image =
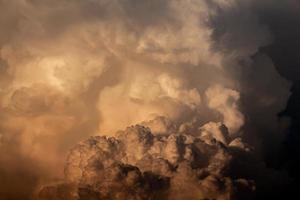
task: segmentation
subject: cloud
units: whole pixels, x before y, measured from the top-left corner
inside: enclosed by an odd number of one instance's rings
[[[275,173],[267,168],[261,163],[253,159],[250,151],[239,137],[234,140],[228,145],[220,142],[213,137],[205,141],[198,137],[175,133],[168,135],[153,135],[149,128],[138,125],[129,127],[125,130],[118,132],[116,137],[96,136],[78,144],[70,152],[65,169],[66,183],[44,187],[39,194],[40,199],[59,199],[62,191],[76,199],[81,199],[85,194],[87,198],[120,199],[148,199],[152,198],[163,199],[235,199],[242,194],[250,200],[256,190],[263,190],[271,185],[282,184],[289,179],[284,173]],[[253,168],[259,171],[248,178],[248,174],[253,172]],[[265,175],[262,182],[259,172],[264,171]],[[284,182],[271,183],[271,181],[279,179]],[[201,131],[200,136],[206,131]]]
[[[240,98],[240,96],[238,92],[230,89],[223,88],[222,86],[217,85],[207,89],[206,94],[206,96],[208,100],[208,105],[211,109],[215,109],[223,115],[224,124],[228,127],[230,133],[233,134],[237,132],[241,127],[244,123],[244,118],[243,114],[239,111],[238,107],[237,102]]]
[[[38,164],[28,171],[26,166],[21,172],[33,178],[32,187],[25,190],[28,197],[39,186],[62,178],[63,161],[73,145],[92,135],[101,135],[80,144],[86,153],[81,159],[89,159],[93,154],[95,162],[105,161],[109,169],[99,169],[92,163],[85,178],[94,186],[96,178],[111,173],[120,182],[114,186],[107,176],[101,186],[107,191],[98,191],[85,181],[83,187],[72,184],[81,180],[82,169],[77,166],[79,161],[85,166],[87,160],[81,160],[75,157],[81,147],[75,147],[71,154],[75,160],[68,160],[68,178],[73,177],[71,181],[43,189],[42,196],[52,193],[66,199],[74,195],[109,195],[125,184],[125,191],[120,191],[120,198],[135,196],[142,198],[157,190],[153,195],[178,197],[193,188],[197,195],[204,198],[231,198],[227,195],[240,195],[239,190],[251,192],[255,183],[262,181],[232,175],[221,173],[223,166],[228,166],[232,159],[237,158],[232,149],[258,155],[275,148],[282,137],[278,128],[277,113],[284,109],[289,95],[290,84],[278,74],[272,61],[260,48],[272,43],[272,29],[261,20],[260,8],[279,9],[277,3],[262,3],[252,0],[243,1],[227,0],[200,1],[162,0],[143,1],[131,0],[42,1],[30,0],[14,1],[0,0],[0,66],[0,135],[0,150],[10,155],[16,155],[22,166],[33,162]],[[5,162],[0,173],[12,177],[19,169],[14,168],[14,162]],[[16,197],[13,190],[7,189],[4,198]],[[145,126],[150,130],[139,126],[116,133],[135,123]],[[6,188],[12,188],[19,179],[13,178]],[[198,153],[203,154],[203,159],[191,160]],[[96,146],[99,142],[104,149],[102,153]],[[140,162],[144,159],[148,159],[143,167]],[[197,169],[200,174],[194,173],[194,163]],[[151,157],[160,154],[161,159]],[[138,147],[130,146],[133,141]],[[186,187],[181,182],[189,182]]]

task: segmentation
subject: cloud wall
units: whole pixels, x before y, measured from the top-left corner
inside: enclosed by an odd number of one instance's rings
[[[24,196],[29,199],[37,186],[63,178],[63,164],[70,148],[75,144],[93,135],[114,137],[126,145],[126,140],[120,139],[116,132],[132,125],[139,124],[150,128],[149,134],[156,138],[163,134],[167,138],[181,138],[180,134],[199,139],[207,145],[211,145],[207,151],[216,145],[212,140],[228,146],[232,141],[239,146],[245,146],[244,141],[253,147],[253,154],[263,158],[263,152],[276,147],[283,137],[278,128],[277,113],[284,109],[289,95],[290,84],[278,74],[270,58],[259,50],[272,42],[272,33],[260,19],[256,9],[262,5],[255,1],[215,0],[211,1],[199,0],[151,0],[85,0],[60,1],[40,0],[0,0],[0,86],[0,150],[5,153],[0,158],[0,173],[8,177],[2,185],[0,193],[4,198]],[[147,185],[149,177],[143,174],[145,169],[130,161],[121,161],[121,165],[114,166],[114,170],[125,168],[130,171]],[[162,158],[174,165],[178,165],[178,160],[166,156],[175,149],[164,141],[162,145],[168,153]],[[173,185],[172,180],[178,183],[186,181],[172,174],[171,183],[162,179],[162,184]],[[19,170],[27,176],[23,178],[11,176]],[[235,186],[228,186],[219,198],[229,198],[226,191]],[[201,183],[209,187],[217,180],[210,179]],[[199,191],[199,195],[205,197],[209,192]],[[141,188],[143,192],[150,192],[149,188]],[[141,155],[137,160],[144,156],[145,150],[141,150]],[[126,148],[127,155],[135,154]],[[162,192],[165,198],[169,197],[169,193]],[[21,163],[19,168],[15,164],[17,160]],[[131,165],[138,168],[127,167],[122,165]],[[273,9],[273,3],[266,6]],[[199,187],[192,182],[191,187]],[[180,142],[178,146],[187,146]],[[183,156],[177,152],[174,156]],[[24,183],[16,186],[12,186],[16,183]],[[222,173],[222,180],[226,182]],[[30,186],[24,187],[27,182]],[[234,182],[239,180],[229,179]]]

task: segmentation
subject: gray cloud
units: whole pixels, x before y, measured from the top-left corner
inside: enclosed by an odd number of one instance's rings
[[[65,167],[66,183],[44,187],[39,194],[40,199],[60,199],[63,192],[67,192],[70,199],[82,199],[85,194],[88,198],[105,199],[219,199],[252,199],[256,190],[260,191],[270,187],[287,183],[290,179],[283,173],[275,172],[266,168],[262,162],[254,158],[250,150],[239,138],[235,139],[228,144],[219,142],[214,137],[208,138],[202,138],[205,131],[201,131],[195,136],[180,134],[160,135],[154,136],[148,128],[139,125],[128,127],[125,131],[119,132],[117,138],[112,138],[97,136],[80,143],[71,150]],[[83,194],[82,190],[88,192]]]

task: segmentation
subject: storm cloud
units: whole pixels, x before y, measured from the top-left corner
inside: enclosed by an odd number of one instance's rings
[[[292,7],[291,17],[297,21],[295,13],[300,9],[299,3],[291,0],[287,4],[276,1],[200,0],[146,0],[142,1],[132,0],[62,0],[58,1],[42,0],[24,0],[16,1],[0,0],[0,110],[0,140],[1,158],[0,177],[4,177],[0,194],[5,199],[30,199],[35,197],[43,199],[110,199],[246,199],[243,195],[248,194],[250,199],[255,197],[256,192],[269,192],[269,186],[279,187],[291,180],[283,171],[268,168],[264,160],[267,153],[276,152],[286,133],[285,121],[279,120],[277,114],[285,109],[290,93],[291,83],[279,74],[273,62],[274,44],[280,40],[280,31],[270,16],[279,9],[285,11]]]

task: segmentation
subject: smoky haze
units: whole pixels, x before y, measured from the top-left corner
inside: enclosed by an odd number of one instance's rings
[[[279,1],[233,0],[167,0],[83,0],[0,0],[0,153],[0,198],[5,200],[16,199],[219,199],[240,199],[271,198],[276,195],[271,188],[275,188],[280,192],[292,182],[292,178],[283,170],[268,164],[266,157],[276,155],[287,134],[291,119],[287,117],[278,118],[278,114],[286,109],[292,83],[298,78],[291,72],[295,67],[279,54],[287,34],[294,37],[293,28],[287,26],[282,28],[279,14],[283,13],[282,20],[287,18],[296,23],[300,21],[296,14],[300,9],[299,2],[289,0],[284,3]],[[294,51],[290,50],[287,55],[293,55]]]

